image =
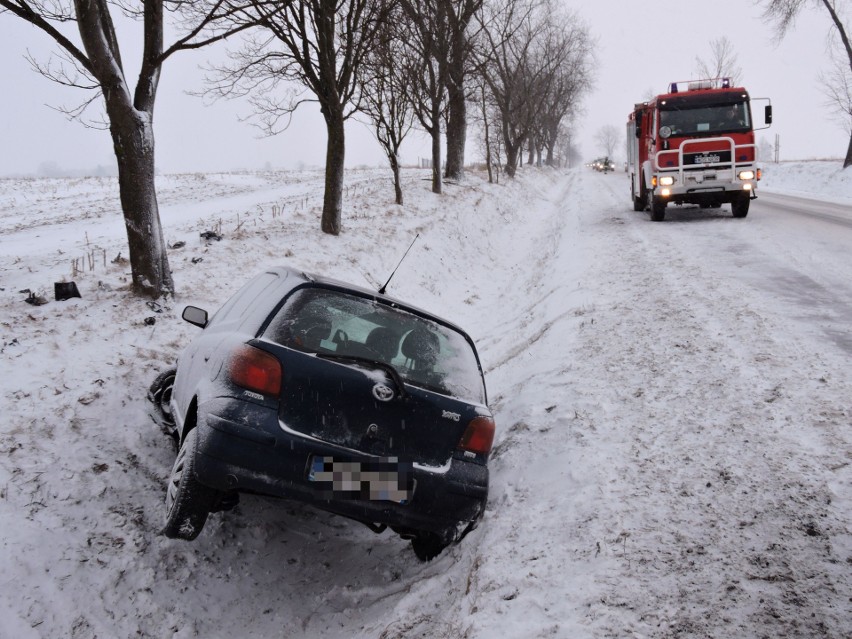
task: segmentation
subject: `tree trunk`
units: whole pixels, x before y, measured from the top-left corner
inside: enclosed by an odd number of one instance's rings
[[[554,151],[553,147],[553,143],[546,145],[546,150],[545,165],[549,167],[554,167],[553,155]]]
[[[339,235],[341,231],[341,220],[344,177],[345,147],[344,120],[342,112],[323,109],[327,130],[327,145],[324,198],[321,225],[321,231],[333,235]]]
[[[389,159],[394,179],[395,201],[396,204],[402,206],[403,204],[403,192],[401,186],[399,161],[398,160],[398,153],[389,153]]]
[[[121,105],[108,105],[110,126],[117,162],[120,197],[127,232],[133,291],[138,294],[154,298],[170,293],[174,295],[174,286],[159,215],[155,184],[154,140],[151,114]]]
[[[519,155],[519,145],[506,144],[506,174],[511,178],[515,177]]]
[[[489,137],[489,129],[488,124],[486,119],[484,126],[485,126],[485,156],[489,183],[494,183],[492,164],[492,158],[490,142]]]
[[[481,88],[481,112],[484,129],[484,137],[486,157],[486,165],[489,179],[489,183],[493,183],[492,158],[490,140],[490,130],[487,110],[484,84]]]
[[[162,50],[162,9],[155,1],[145,7],[145,53],[135,101],[129,93],[120,58],[118,43],[107,3],[96,0],[78,0],[74,2],[80,36],[88,55],[90,70],[100,86],[103,95],[117,162],[120,198],[127,234],[133,293],[154,298],[175,292],[159,216],[155,184],[153,112],[160,70],[159,65],[151,63]]]
[[[464,162],[466,135],[466,102],[463,89],[455,89],[452,81],[448,87],[448,105],[449,115],[447,123],[446,138],[447,149],[446,168],[445,176],[450,179],[461,180],[464,175]]]
[[[447,97],[448,117],[446,133],[447,153],[445,176],[450,179],[461,180],[464,176],[464,161],[467,126],[465,83],[466,50],[468,43],[466,28],[468,18],[462,18],[462,22],[453,22],[450,54],[447,67]],[[455,12],[455,3],[449,2],[451,7],[449,11],[451,15]]]
[[[852,133],[850,133],[850,140],[843,166],[844,169],[852,165]]]
[[[441,138],[439,129],[436,125],[432,131],[431,137],[432,139],[432,192],[438,194],[442,194],[441,148]]]
[[[436,194],[442,194],[441,148],[440,115],[441,111],[440,106],[440,98],[432,100],[431,115],[431,119],[432,125],[430,133],[432,141],[432,192]]]

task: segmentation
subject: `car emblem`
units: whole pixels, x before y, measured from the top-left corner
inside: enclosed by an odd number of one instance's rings
[[[384,384],[376,384],[371,391],[373,395],[377,400],[386,402],[391,400],[394,396],[394,390],[388,386]]]

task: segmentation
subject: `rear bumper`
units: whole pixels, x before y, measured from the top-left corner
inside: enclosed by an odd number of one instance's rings
[[[436,533],[448,540],[455,539],[466,525],[478,517],[485,505],[488,492],[488,469],[485,465],[454,458],[448,466],[434,471],[416,466],[411,472],[416,483],[412,499],[406,504],[333,496],[308,479],[310,461],[315,456],[364,462],[374,461],[375,457],[363,454],[288,432],[280,427],[275,409],[235,399],[215,399],[198,407],[199,445],[195,468],[198,481],[221,491],[246,492],[298,500],[322,509],[369,524],[383,524],[401,531],[427,531]]]

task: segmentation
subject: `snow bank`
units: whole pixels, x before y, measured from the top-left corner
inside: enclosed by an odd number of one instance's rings
[[[763,177],[760,183],[760,188],[775,193],[817,198],[829,201],[852,204],[852,167],[842,169],[842,159],[826,161],[802,161],[763,165]]]

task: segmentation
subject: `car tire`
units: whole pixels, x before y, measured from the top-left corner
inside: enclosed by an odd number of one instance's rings
[[[147,397],[152,405],[152,416],[159,425],[170,435],[176,438],[175,423],[170,404],[176,373],[176,369],[172,368],[162,372],[155,378],[149,389]]]
[[[431,532],[421,532],[411,540],[412,549],[417,557],[421,562],[426,562],[430,561],[439,555],[450,544],[440,536]]]
[[[211,508],[215,505],[218,495],[217,490],[199,483],[195,476],[195,460],[198,444],[198,432],[197,427],[188,433],[177,455],[169,480],[166,493],[166,515],[163,533],[166,537],[191,541],[199,535],[205,523]]]
[[[750,202],[750,196],[746,193],[744,193],[737,196],[737,198],[731,203],[733,218],[745,218],[748,213]]]

